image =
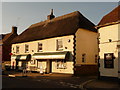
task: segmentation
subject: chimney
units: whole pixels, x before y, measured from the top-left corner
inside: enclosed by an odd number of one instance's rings
[[[12,26],[12,32],[13,34],[17,34],[17,27],[16,26]]]
[[[47,16],[47,19],[50,20],[56,17],[53,15],[53,9],[51,9],[51,14]]]

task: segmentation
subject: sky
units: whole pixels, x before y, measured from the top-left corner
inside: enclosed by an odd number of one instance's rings
[[[18,28],[18,34],[20,34],[21,33],[31,25],[45,20],[47,19],[47,15],[51,14],[50,13],[50,10],[53,9],[55,17],[56,17],[67,14],[72,12],[77,11],[81,12],[82,14],[96,25],[99,23],[103,16],[110,12],[111,11],[116,7],[118,6],[118,2],[34,2],[36,1],[32,2],[7,2],[7,0],[4,0],[4,2],[2,2],[2,9],[0,8],[2,11],[2,23],[0,27],[2,27],[0,33],[10,33],[11,31],[12,26],[17,26]],[[28,0],[30,1],[32,0]],[[1,7],[1,3],[0,5]]]

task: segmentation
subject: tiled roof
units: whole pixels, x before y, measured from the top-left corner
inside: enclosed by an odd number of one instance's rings
[[[109,13],[102,18],[98,25],[98,26],[102,26],[114,24],[118,22],[120,22],[120,5],[114,9]]]

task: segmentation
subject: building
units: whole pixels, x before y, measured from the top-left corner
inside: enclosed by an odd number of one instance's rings
[[[53,14],[53,10],[52,10],[50,15],[47,16],[47,20],[37,23],[32,25],[13,40],[12,48],[11,65],[13,68],[22,69],[21,67],[26,67],[26,65],[28,66],[30,70],[42,72],[40,73],[64,73],[80,75],[87,74],[96,74],[98,68],[97,67],[98,47],[98,36],[97,31],[94,24],[86,18],[78,11],[77,11],[61,16],[55,18]]]
[[[100,72],[100,76],[103,77],[108,77],[117,78],[119,77],[120,79],[120,28],[119,30],[120,22],[120,15],[118,14],[120,11],[120,5],[117,7],[109,13],[102,18],[97,27],[99,31],[100,35],[99,41],[100,41],[99,47],[100,49],[99,56],[100,54],[100,61],[99,59],[100,66],[99,70]]]
[[[13,26],[12,28],[12,32],[7,34],[1,34],[0,37],[0,63],[5,63],[10,64],[11,58],[10,54],[11,52],[11,45],[12,45],[11,41],[17,36],[18,36],[17,31],[17,27]]]

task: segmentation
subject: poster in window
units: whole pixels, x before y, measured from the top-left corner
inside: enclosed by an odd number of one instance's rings
[[[106,53],[108,54],[104,54],[104,68],[114,68],[114,54],[112,53]]]

